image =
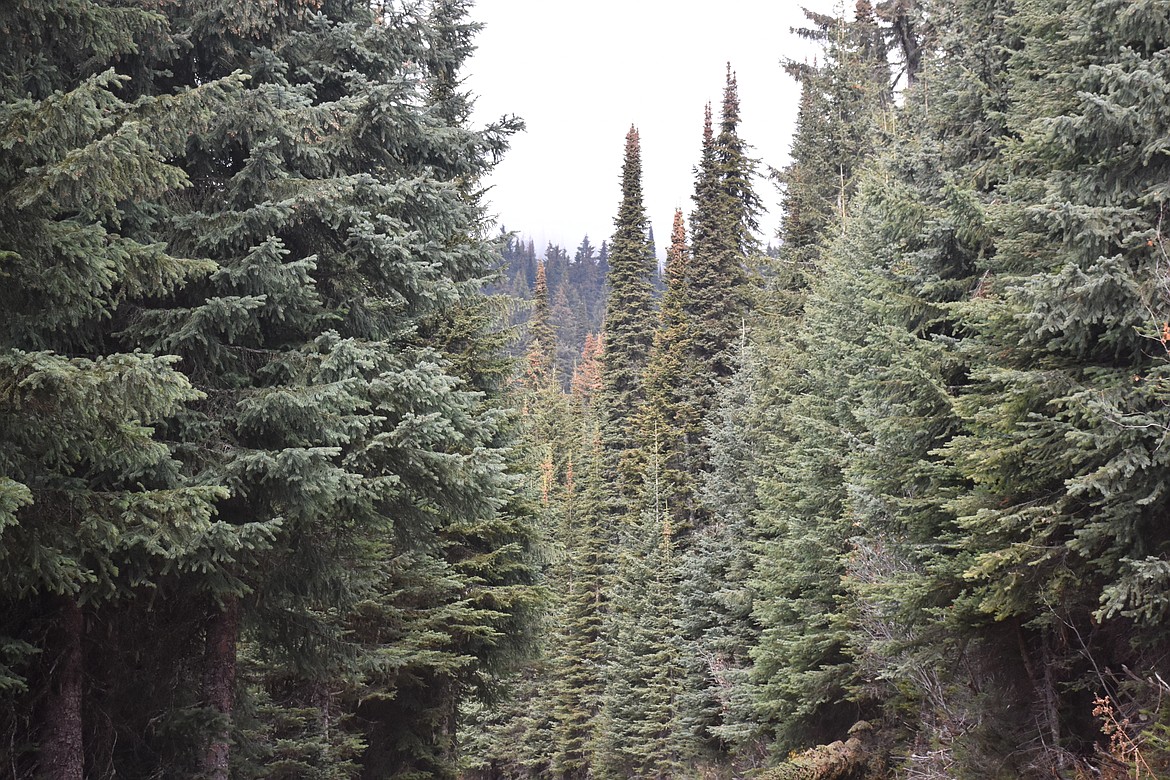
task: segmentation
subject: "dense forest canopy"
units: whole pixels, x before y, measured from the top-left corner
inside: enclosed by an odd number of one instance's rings
[[[790,160],[765,192],[743,126],[735,63],[694,131],[693,198],[656,240],[643,204],[643,140],[636,123],[614,147],[614,231],[546,250],[490,224],[483,182],[521,122],[474,123],[462,80],[477,32],[467,0],[154,3],[137,0],[15,0],[0,7],[0,619],[0,778],[89,778],[814,778],[1170,778],[1170,266],[1164,224],[1170,193],[1170,1],[1157,0],[862,0],[792,31],[820,47],[816,60],[782,62],[801,90]],[[779,234],[758,235],[765,208],[780,210]]]

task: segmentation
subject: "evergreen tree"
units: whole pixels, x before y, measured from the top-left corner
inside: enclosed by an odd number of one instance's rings
[[[599,335],[587,334],[585,341],[581,358],[574,372],[571,384],[571,393],[580,403],[588,405],[598,400],[603,384],[601,377],[601,369],[603,346],[603,338]]]
[[[753,166],[738,135],[739,105],[736,82],[729,66],[719,136],[714,135],[709,105],[705,112],[702,154],[696,173],[691,247],[686,247],[680,214],[676,214],[671,251],[668,266],[662,330],[650,375],[657,396],[648,411],[645,436],[655,435],[663,448],[663,478],[667,486],[666,505],[676,533],[685,534],[698,523],[702,512],[696,499],[698,475],[706,469],[708,454],[703,435],[704,426],[713,409],[717,387],[728,379],[746,327],[747,303],[746,263],[755,246],[757,200],[751,185]]]
[[[779,262],[767,279],[767,316],[761,326],[759,386],[752,414],[762,428],[762,467],[757,486],[758,513],[753,524],[762,546],[749,586],[759,594],[753,605],[760,628],[759,644],[751,650],[751,686],[758,698],[756,714],[773,732],[779,752],[840,739],[866,710],[850,699],[859,678],[850,649],[850,615],[844,607],[843,580],[854,527],[847,500],[846,472],[854,449],[866,434],[856,416],[857,392],[849,378],[865,376],[870,367],[857,344],[866,334],[851,327],[863,311],[868,275],[850,259],[868,245],[864,229],[853,230],[846,207],[877,131],[887,85],[883,70],[869,57],[876,56],[870,26],[809,13],[816,28],[804,34],[824,42],[826,58],[818,68],[789,66],[802,82],[802,101],[791,164],[782,175],[786,185]]]
[[[670,516],[674,529],[690,527],[697,512],[695,479],[703,464],[701,458],[703,427],[702,393],[714,379],[703,372],[704,367],[695,357],[701,337],[692,312],[691,259],[681,210],[676,210],[665,270],[666,283],[658,326],[645,378],[647,401],[640,421],[642,446],[658,465],[658,500]]]
[[[745,265],[748,256],[756,247],[754,235],[759,204],[751,183],[755,163],[746,154],[746,146],[737,134],[740,121],[737,83],[729,64],[718,133],[714,131],[709,105],[705,112],[701,158],[696,170],[691,249],[693,257],[689,279],[689,304],[702,340],[698,346],[697,356],[702,362],[707,375],[723,381],[731,374],[743,331],[747,300]],[[712,408],[714,386],[710,384],[703,398],[704,414]]]
[[[644,399],[643,375],[649,356],[653,335],[654,305],[651,286],[652,269],[648,261],[647,222],[642,197],[640,140],[636,127],[627,132],[622,171],[622,195],[608,258],[606,315],[604,323],[605,347],[603,354],[606,420],[603,432],[603,440],[608,459],[607,472],[615,482],[617,500],[624,505],[623,512],[631,508],[641,482],[638,470],[636,429],[633,423]]]
[[[654,270],[653,277],[653,289],[655,297],[660,299],[665,291],[666,285],[665,270],[663,265],[658,263],[657,249],[652,225],[648,225],[648,231],[647,238],[651,265]]]
[[[640,516],[638,524],[627,528],[615,552],[616,566],[610,580],[604,635],[607,651],[601,713],[596,732],[593,774],[603,778],[672,778],[683,772],[683,758],[678,731],[678,698],[682,674],[677,633],[678,601],[678,564],[670,518],[661,504],[651,504]],[[651,457],[646,490],[653,496],[656,463]]]
[[[532,658],[504,682],[503,690],[486,702],[472,701],[465,703],[460,716],[461,775],[473,777],[546,777],[558,755],[554,730],[558,713],[551,692],[561,685],[555,659],[567,640],[561,616],[569,577],[565,574],[573,553],[571,539],[577,493],[574,460],[577,444],[573,425],[575,415],[568,398],[549,374],[528,370],[514,386],[510,399],[519,405],[522,413],[524,496],[537,510],[534,562],[542,568],[547,597],[537,618],[527,627],[533,646]]]
[[[759,482],[758,532],[764,539],[753,583],[760,595],[755,614],[762,627],[759,645],[752,652],[762,717],[775,728],[776,748],[784,751],[839,739],[862,714],[848,696],[857,675],[849,654],[849,621],[839,608],[852,524],[845,505],[844,472],[859,426],[852,413],[857,399],[845,379],[865,361],[853,348],[853,331],[839,327],[861,303],[852,268],[825,267],[825,275],[811,286],[800,327],[786,339],[785,346],[793,355],[791,366],[785,366],[782,404],[770,411],[763,456],[767,465]],[[823,266],[846,253],[820,259]]]
[[[931,24],[924,24],[921,2],[917,0],[883,0],[876,8],[876,14],[890,25],[885,37],[895,44],[902,57],[902,72],[906,78],[906,87],[913,87],[917,84],[929,42]],[[940,21],[937,26],[944,29],[956,30]],[[946,7],[935,9],[946,13]],[[979,40],[973,37],[969,40]]]
[[[973,772],[1001,750],[1024,712],[1012,705],[990,720],[983,713],[1011,701],[1018,684],[1013,661],[1003,664],[1002,647],[1018,645],[1017,637],[953,602],[968,587],[955,543],[960,536],[950,502],[968,488],[960,472],[937,455],[964,428],[953,406],[950,389],[966,385],[971,365],[959,348],[968,333],[957,304],[985,292],[981,269],[997,251],[986,211],[1004,171],[999,159],[1012,39],[1001,25],[1012,4],[940,3],[932,17],[940,37],[938,54],[923,66],[929,89],[909,90],[897,133],[869,172],[854,203],[855,219],[864,222],[871,249],[858,251],[852,260],[878,272],[870,277],[866,311],[856,329],[870,335],[864,348],[873,366],[853,382],[860,393],[856,413],[868,435],[848,470],[850,508],[858,528],[848,563],[848,581],[855,598],[856,656],[867,692],[885,699],[890,712],[915,713],[914,765],[955,772],[956,756],[965,755]]]
[[[738,772],[760,764],[766,744],[758,713],[757,692],[751,678],[751,649],[759,643],[759,628],[752,616],[756,592],[751,583],[758,543],[752,521],[759,506],[755,488],[761,476],[761,439],[753,396],[759,377],[757,362],[749,347],[731,381],[720,390],[717,418],[709,421],[707,434],[711,453],[710,469],[703,477],[701,500],[710,514],[709,523],[696,531],[690,548],[680,560],[680,575],[685,586],[679,591],[681,635],[687,638],[682,651],[687,679],[680,696],[680,728],[690,756],[709,761],[729,760]]]
[[[189,133],[199,131],[239,88],[240,78],[230,77],[151,98],[152,56],[178,45],[159,13],[77,0],[47,7],[15,2],[0,10],[0,27],[7,42],[0,56],[0,179],[6,195],[0,204],[0,396],[0,649],[4,766],[15,775],[72,778],[97,775],[118,738],[98,716],[95,696],[126,681],[111,676],[112,631],[94,634],[91,627],[110,624],[118,610],[152,600],[176,573],[216,567],[215,557],[239,555],[249,531],[230,533],[214,519],[214,504],[226,494],[220,483],[191,483],[173,455],[169,423],[203,395],[178,371],[175,359],[138,351],[122,337],[127,299],[163,295],[206,276],[214,266],[168,251],[154,230],[150,205],[189,185],[189,178],[172,161],[182,153]],[[165,703],[148,700],[138,705],[156,715]],[[264,545],[264,533],[252,533],[250,544]]]
[[[452,1],[404,11],[327,3],[319,7],[234,8],[218,16],[176,9],[176,24],[189,26],[190,49],[177,49],[168,63],[171,84],[206,83],[238,67],[252,74],[247,91],[188,147],[182,165],[196,185],[188,198],[169,201],[160,216],[172,246],[220,264],[206,282],[172,297],[146,300],[127,331],[141,344],[180,355],[183,368],[208,398],[175,426],[186,465],[202,483],[223,482],[233,494],[216,508],[228,527],[244,528],[259,518],[273,526],[271,545],[254,563],[239,555],[183,581],[183,608],[207,615],[202,699],[216,718],[200,771],[207,776],[249,775],[277,761],[296,771],[343,776],[357,766],[377,776],[450,771],[456,703],[466,690],[485,689],[525,642],[521,624],[532,605],[526,510],[514,502],[507,425],[498,401],[506,367],[497,359],[494,312],[479,294],[493,254],[478,233],[482,217],[472,187],[503,146],[508,127],[467,128],[468,101],[455,87],[455,72],[469,53],[474,26],[463,20],[464,4]],[[247,752],[229,757],[232,723]]]
[[[856,176],[875,145],[880,124],[874,110],[887,108],[890,101],[886,50],[867,1],[858,0],[854,22],[805,10],[812,27],[795,30],[800,36],[819,43],[824,49],[825,61],[818,66],[787,60],[784,69],[801,84],[801,100],[791,152],[792,163],[775,175],[784,189],[781,223],[782,256],[798,273],[817,275],[815,266],[821,242],[831,232],[842,232],[846,223],[846,207],[856,188]]]
[[[549,292],[544,263],[538,263],[535,287],[533,293],[533,310],[529,330],[530,345],[527,362],[527,369],[533,377],[535,382],[541,382],[542,377],[555,382],[555,356],[557,352],[557,341],[550,315],[550,307]]]
[[[1160,429],[1165,425],[1159,378],[1165,366],[1160,325],[1167,319],[1165,296],[1158,291],[1164,262],[1160,240],[1168,157],[1159,139],[1166,122],[1166,102],[1156,97],[1167,83],[1165,8],[1048,1],[1021,3],[1011,22],[1022,43],[1011,63],[1005,161],[1011,173],[997,189],[992,223],[1000,234],[995,257],[987,262],[981,291],[960,309],[974,334],[964,345],[973,364],[970,382],[955,402],[969,431],[946,448],[948,458],[974,486],[956,501],[970,598],[961,602],[1019,636],[1017,658],[1004,657],[1021,679],[1020,705],[1029,714],[1014,739],[1040,743],[1031,756],[1036,773],[1062,771],[1095,729],[1082,719],[1090,698],[1066,693],[1082,686],[1098,691],[1112,686],[1102,669],[1155,669],[1163,662],[1148,651],[1165,641],[1165,497]]]
[[[601,706],[605,649],[602,643],[602,613],[606,547],[601,521],[604,516],[600,421],[595,407],[582,405],[580,439],[566,503],[566,576],[563,611],[555,634],[558,639],[554,661],[556,672],[556,694],[555,727],[556,751],[553,768],[562,778],[583,778],[588,776],[596,737],[596,718]]]

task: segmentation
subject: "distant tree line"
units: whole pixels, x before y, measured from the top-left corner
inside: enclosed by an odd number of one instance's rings
[[[584,237],[571,258],[566,250],[555,244],[548,244],[539,260],[532,240],[501,231],[503,244],[500,255],[499,278],[489,289],[507,295],[517,301],[525,301],[532,305],[549,305],[552,313],[549,322],[554,331],[552,342],[546,333],[543,339],[551,348],[554,344],[554,372],[566,390],[585,346],[586,337],[600,335],[605,308],[605,282],[609,267],[607,241],[595,247],[588,236]],[[511,325],[523,325],[529,321],[531,311],[519,308],[510,319]],[[544,292],[538,290],[538,276],[544,274]],[[517,355],[525,349],[522,343],[516,346]],[[534,332],[529,336],[536,339],[541,335]]]

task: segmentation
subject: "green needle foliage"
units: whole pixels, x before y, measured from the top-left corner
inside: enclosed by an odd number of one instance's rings
[[[116,738],[85,701],[92,693],[120,684],[105,674],[104,661],[116,652],[117,638],[95,628],[112,626],[119,612],[136,610],[170,581],[201,569],[196,551],[215,538],[226,556],[268,543],[265,534],[233,535],[215,517],[215,504],[228,495],[222,483],[192,481],[177,459],[169,425],[191,403],[204,398],[172,356],[150,355],[122,336],[127,299],[169,295],[176,287],[205,277],[215,266],[172,252],[153,230],[150,205],[189,185],[189,177],[171,161],[182,154],[188,132],[207,126],[210,115],[239,91],[240,79],[231,77],[157,97],[144,94],[149,71],[131,66],[118,73],[114,61],[134,62],[142,52],[174,49],[164,17],[156,13],[79,1],[51,5],[11,3],[0,12],[0,26],[7,42],[0,57],[0,174],[4,193],[0,207],[0,443],[0,685],[4,698],[5,766],[19,776],[83,777],[106,752],[83,749],[86,735]],[[154,699],[141,709],[166,714],[167,703]]]
[[[516,500],[509,417],[500,400],[509,367],[499,359],[495,314],[480,290],[493,262],[476,189],[514,125],[471,130],[456,75],[475,29],[460,2],[376,9],[342,2],[166,8],[166,15],[71,1],[35,15],[25,8],[5,10],[3,28],[20,45],[4,62],[4,266],[4,405],[3,518],[6,570],[5,678],[22,701],[49,700],[39,724],[13,715],[8,732],[34,745],[41,728],[40,771],[48,776],[167,775],[381,777],[452,773],[455,705],[469,692],[483,692],[526,649],[524,624],[535,603],[527,509]],[[45,44],[50,26],[75,31],[81,51]],[[115,675],[121,663],[138,670],[145,707]],[[168,637],[151,656],[133,645],[152,630]],[[102,626],[103,639],[76,651],[85,623]],[[27,658],[40,645],[46,670],[31,678]],[[91,683],[74,684],[80,662],[100,671]]]
[[[603,441],[607,455],[607,475],[612,480],[616,480],[615,511],[620,515],[634,510],[637,492],[641,481],[635,421],[645,399],[643,376],[648,360],[654,332],[655,306],[652,291],[653,271],[647,234],[648,225],[642,194],[642,167],[639,134],[632,126],[626,136],[622,170],[622,193],[610,248],[604,333],[605,347],[603,354],[606,420]]]
[[[814,779],[1168,777],[1170,558],[1167,434],[1170,363],[1170,265],[1164,225],[1170,193],[1170,2],[1156,0],[857,0],[851,14],[806,12],[815,61],[783,64],[802,89],[789,164],[780,171],[781,243],[757,258],[755,165],[741,136],[738,85],[729,66],[718,120],[707,108],[689,225],[676,213],[664,273],[656,276],[637,129],[627,135],[613,240],[544,252],[503,232],[492,244],[480,187],[519,122],[473,125],[461,79],[477,33],[466,0],[368,4],[347,0],[175,3],[14,0],[0,8],[0,532],[0,767],[15,780],[105,778],[810,778]]]

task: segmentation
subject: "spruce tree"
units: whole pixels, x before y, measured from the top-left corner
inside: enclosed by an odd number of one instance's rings
[[[645,376],[647,400],[640,421],[640,442],[658,465],[658,501],[671,516],[673,528],[690,527],[698,511],[695,487],[696,476],[702,467],[703,393],[713,380],[696,356],[702,336],[692,312],[691,257],[681,210],[676,210],[664,274],[666,279],[659,322]]]
[[[716,416],[706,424],[711,463],[708,472],[702,475],[701,498],[710,518],[696,533],[680,562],[680,624],[686,680],[679,697],[679,727],[688,757],[699,761],[729,762],[738,772],[760,764],[766,742],[757,709],[757,692],[751,678],[751,650],[759,641],[759,627],[752,614],[757,595],[751,581],[756,560],[758,541],[752,520],[760,505],[755,491],[762,472],[762,441],[753,394],[759,381],[758,359],[749,345],[731,381],[720,390]]]
[[[738,89],[734,74],[728,66],[718,133],[713,128],[710,106],[705,111],[701,156],[696,171],[694,210],[691,217],[691,263],[688,278],[690,314],[695,318],[700,340],[696,349],[696,358],[701,361],[706,375],[722,381],[731,375],[744,326],[748,296],[746,286],[745,263],[756,247],[754,234],[759,203],[751,182],[754,164],[737,132],[740,123]],[[696,387],[704,414],[712,409],[714,385]]]
[[[580,360],[573,374],[570,390],[573,397],[581,403],[586,404],[592,404],[599,400],[599,395],[603,387],[603,383],[601,378],[603,345],[603,339],[601,335],[587,334],[585,340]]]
[[[529,347],[526,370],[531,374],[534,382],[556,381],[555,373],[557,348],[558,343],[550,316],[550,300],[545,263],[538,263],[535,285],[533,292],[533,307],[529,330]]]
[[[602,642],[602,630],[605,577],[606,536],[601,525],[604,517],[602,459],[599,419],[596,408],[582,404],[579,444],[573,466],[571,488],[566,501],[566,565],[563,606],[557,632],[557,647],[553,662],[556,670],[555,753],[553,768],[563,778],[581,778],[589,776],[596,733],[596,718],[601,706],[605,649]]]
[[[678,632],[678,560],[669,516],[662,505],[651,504],[640,515],[636,525],[627,526],[618,547],[611,553],[617,560],[610,578],[603,635],[607,648],[601,711],[595,737],[593,774],[605,778],[671,778],[682,772],[683,758],[678,731],[678,699],[682,678]],[[655,463],[651,455],[647,489],[652,495]]]
[[[843,582],[854,524],[847,501],[846,473],[852,452],[865,433],[856,415],[857,393],[848,380],[866,373],[865,353],[855,344],[866,335],[851,326],[863,310],[868,276],[850,260],[866,244],[864,230],[852,231],[846,207],[875,136],[887,85],[883,70],[874,65],[869,27],[809,13],[817,27],[806,34],[824,42],[827,57],[819,67],[789,67],[801,80],[802,100],[791,165],[784,171],[785,191],[780,260],[767,278],[768,314],[761,325],[759,385],[753,415],[763,430],[760,445],[763,464],[756,488],[759,509],[753,524],[761,545],[750,585],[758,594],[753,610],[760,625],[759,644],[751,650],[751,687],[758,698],[756,714],[773,733],[777,750],[784,751],[841,738],[865,710],[851,699],[859,678],[850,647],[850,616],[844,606]]]
[[[622,170],[622,193],[608,258],[606,314],[604,323],[605,347],[603,354],[606,420],[602,436],[608,459],[607,469],[610,479],[615,480],[616,500],[625,507],[618,512],[631,509],[641,482],[637,461],[636,416],[644,400],[643,373],[647,364],[653,337],[655,312],[651,283],[652,274],[647,237],[647,220],[642,197],[640,140],[637,129],[632,126],[626,136]]]
[[[271,548],[252,561],[236,555],[207,576],[191,576],[182,584],[185,608],[206,615],[203,700],[216,719],[200,770],[208,776],[255,773],[278,758],[301,771],[345,775],[356,765],[381,776],[451,769],[456,704],[466,690],[485,689],[525,642],[521,624],[531,607],[526,510],[515,502],[507,420],[498,402],[507,367],[498,359],[493,309],[479,294],[493,255],[479,234],[482,216],[473,187],[504,143],[509,127],[467,128],[468,103],[454,79],[475,31],[455,1],[407,11],[327,4],[309,14],[305,8],[235,8],[223,16],[175,10],[192,43],[167,62],[172,84],[203,83],[239,67],[252,75],[247,91],[188,147],[182,164],[196,185],[189,197],[168,202],[161,222],[172,245],[220,265],[204,283],[172,297],[145,300],[128,331],[139,343],[172,353],[209,399],[176,425],[184,460],[200,482],[225,482],[233,495],[216,507],[228,527],[244,527],[258,519],[271,524]],[[254,736],[247,755],[230,757],[231,729]]]
[[[126,683],[104,662],[115,639],[110,631],[88,640],[93,625],[110,626],[119,609],[149,601],[177,571],[189,572],[210,564],[211,555],[238,555],[242,541],[214,520],[214,504],[227,494],[220,483],[192,483],[174,457],[170,423],[202,395],[180,371],[174,358],[140,351],[123,337],[127,299],[163,295],[205,277],[215,266],[169,251],[153,228],[151,206],[191,183],[173,160],[182,154],[189,134],[204,129],[211,114],[230,101],[241,80],[231,77],[152,98],[152,54],[177,46],[162,14],[77,0],[46,8],[20,2],[0,9],[0,27],[7,42],[0,58],[0,175],[6,195],[0,206],[0,400],[0,612],[0,687],[3,691],[4,765],[15,774],[74,779],[98,774],[118,738],[97,716],[99,692]],[[157,714],[160,702],[140,702]]]
[[[1090,698],[1065,693],[1078,687],[1108,691],[1114,684],[1101,669],[1158,667],[1151,648],[1165,641],[1165,501],[1161,439],[1165,413],[1158,384],[1165,366],[1162,324],[1168,317],[1160,286],[1164,265],[1161,224],[1166,200],[1167,153],[1159,138],[1166,123],[1166,102],[1157,97],[1167,82],[1165,9],[1143,4],[1128,6],[1046,1],[1022,3],[1010,23],[1022,42],[1011,62],[1004,159],[1011,175],[998,186],[991,222],[1000,235],[995,257],[987,263],[979,293],[961,309],[974,335],[964,344],[973,364],[970,381],[955,402],[969,431],[946,448],[948,459],[974,486],[956,501],[970,598],[962,603],[1018,637],[1016,656],[1002,658],[1016,670],[1026,714],[1013,738],[1045,744],[1030,756],[1040,771],[1064,771],[1093,728],[1082,719]]]
[[[851,510],[858,528],[848,563],[848,586],[855,600],[856,656],[866,691],[885,700],[889,711],[914,712],[914,765],[955,772],[956,756],[966,756],[970,767],[980,766],[999,750],[1024,713],[1016,706],[1006,707],[992,720],[982,713],[1011,699],[1019,681],[1001,649],[1019,644],[1007,626],[995,627],[963,604],[965,557],[955,548],[961,536],[950,502],[969,487],[962,474],[937,453],[964,430],[951,394],[969,381],[970,361],[961,348],[970,331],[961,313],[964,300],[985,294],[984,270],[996,253],[995,235],[987,215],[1004,172],[1000,157],[1013,39],[1001,24],[1012,5],[971,2],[931,7],[940,48],[923,67],[924,86],[908,91],[897,132],[862,180],[852,218],[865,223],[872,249],[857,251],[853,260],[879,272],[870,277],[866,311],[856,328],[869,335],[864,348],[873,366],[853,382],[859,393],[857,416],[868,434],[847,471]]]

